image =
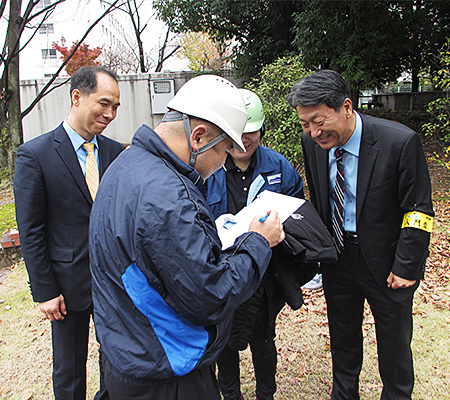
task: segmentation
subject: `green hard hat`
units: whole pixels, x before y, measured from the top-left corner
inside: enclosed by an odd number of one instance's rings
[[[255,132],[261,129],[265,120],[264,110],[260,99],[256,94],[246,89],[239,89],[244,101],[248,115],[248,119],[244,129],[243,133]]]

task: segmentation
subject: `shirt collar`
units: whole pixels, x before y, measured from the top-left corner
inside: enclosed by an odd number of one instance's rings
[[[235,164],[230,154],[229,153],[225,162],[224,167],[225,171],[238,170],[240,169],[235,165]],[[247,169],[248,170],[252,168],[255,168],[256,164],[256,151],[252,156],[250,165],[249,166]]]
[[[231,155],[228,154],[225,162],[224,167],[225,171],[231,170],[233,169],[237,169],[237,168],[233,162],[232,159]]]
[[[86,141],[86,140],[79,135],[76,131],[72,129],[68,123],[66,118],[63,122],[63,127],[68,135],[69,138],[76,152]],[[90,142],[94,144],[97,149],[98,149],[97,135],[94,135],[94,136]]]

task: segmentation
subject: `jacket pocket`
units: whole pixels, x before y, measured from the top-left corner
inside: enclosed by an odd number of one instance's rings
[[[370,192],[368,193],[376,193],[382,191],[391,190],[394,184],[394,180],[392,179],[390,179],[386,181],[369,187],[368,191]]]
[[[210,207],[218,203],[221,203],[222,199],[220,193],[216,193],[212,192],[210,193],[208,193],[207,202]]]
[[[73,249],[71,248],[64,247],[48,246],[48,251],[50,260],[55,261],[65,262],[69,262],[73,261]]]

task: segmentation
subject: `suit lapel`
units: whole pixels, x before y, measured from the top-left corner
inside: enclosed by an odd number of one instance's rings
[[[69,138],[61,124],[55,131],[54,136],[55,149],[57,153],[60,157],[63,163],[66,165],[67,169],[82,193],[90,204],[92,204],[92,199],[90,194],[81,168],[76,154],[72,144]]]
[[[358,167],[357,190],[357,223],[358,221],[365,202],[372,175],[379,150],[374,146],[377,140],[373,133],[372,125],[362,116],[363,125]]]
[[[322,207],[327,218],[328,223],[330,219],[329,194],[329,184],[328,161],[328,151],[322,149],[319,145],[315,144],[315,148],[317,160],[317,166],[319,178],[319,188],[320,198],[319,200]]]
[[[99,176],[101,180],[101,178],[106,169],[109,164],[109,160],[105,160],[106,154],[104,138],[100,135],[98,135],[97,138],[98,147],[99,165]]]

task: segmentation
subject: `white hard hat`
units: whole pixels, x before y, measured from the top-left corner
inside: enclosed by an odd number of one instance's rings
[[[241,151],[245,151],[245,146],[243,145],[241,137],[248,118],[244,101],[238,89],[233,83],[222,77],[208,74],[195,77],[185,83],[176,94],[174,98],[169,101],[167,108],[172,109],[184,114],[206,120],[214,124],[222,130],[231,138]]]

